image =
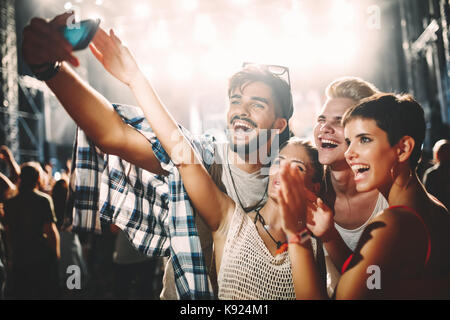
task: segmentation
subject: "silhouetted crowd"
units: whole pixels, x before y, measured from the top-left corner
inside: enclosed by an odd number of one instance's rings
[[[44,168],[37,162],[28,162],[18,165],[8,147],[0,146],[0,158],[6,168],[5,173],[0,173],[0,299],[158,299],[161,290],[162,262],[159,258],[149,258],[138,252],[121,230],[113,225],[105,226],[102,234],[78,234],[71,231],[70,218],[70,208],[67,207],[69,188],[70,161],[67,162],[59,180],[53,178],[51,164],[46,164]]]

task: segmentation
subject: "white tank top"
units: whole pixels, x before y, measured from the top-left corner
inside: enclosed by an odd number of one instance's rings
[[[377,202],[373,211],[370,217],[366,221],[363,225],[355,229],[346,229],[340,226],[336,222],[335,225],[336,229],[340,234],[342,238],[348,247],[353,251],[354,251],[361,236],[363,231],[372,219],[376,217],[384,211],[389,205],[387,201],[380,192],[378,197]],[[335,290],[338,282],[341,276],[340,271],[333,263],[325,248],[324,249],[325,258],[327,273],[327,290],[330,297],[333,296]]]
[[[289,255],[287,251],[274,257],[267,248],[260,236],[253,221],[236,204],[236,209],[231,220],[224,249],[218,276],[218,295],[219,299],[230,300],[286,300],[295,299],[295,294],[292,277]]]

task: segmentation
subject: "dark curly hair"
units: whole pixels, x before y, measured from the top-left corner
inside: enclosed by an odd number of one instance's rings
[[[248,67],[234,74],[229,80],[228,95],[230,98],[232,93],[235,89],[239,88],[241,92],[244,90],[247,85],[256,82],[262,82],[269,86],[272,90],[274,97],[277,102],[275,110],[277,117],[285,118],[288,122],[293,113],[293,109],[292,96],[289,84],[285,80],[265,69],[252,66],[253,67]],[[288,124],[284,131],[280,133],[279,140],[280,146],[291,137],[289,126]]]

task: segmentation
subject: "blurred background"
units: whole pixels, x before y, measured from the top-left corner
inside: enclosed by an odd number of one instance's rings
[[[225,127],[228,78],[245,62],[283,65],[289,67],[295,107],[291,127],[297,135],[307,137],[311,135],[316,115],[324,100],[324,89],[329,82],[340,76],[357,76],[374,83],[380,90],[411,93],[425,108],[428,126],[424,149],[427,155],[437,139],[449,137],[450,101],[449,0],[140,0],[120,1],[116,0],[1,0],[0,5],[0,143],[9,146],[18,161],[36,160],[42,163],[52,163],[55,175],[70,156],[76,126],[43,83],[36,81],[23,61],[21,52],[22,30],[33,16],[50,18],[67,10],[73,10],[82,19],[100,17],[103,29],[112,28],[130,48],[152,82],[163,101],[179,122],[196,134],[215,128],[220,130]],[[77,54],[82,64],[76,71],[112,102],[135,104],[135,100],[126,87],[110,76],[87,49]]]

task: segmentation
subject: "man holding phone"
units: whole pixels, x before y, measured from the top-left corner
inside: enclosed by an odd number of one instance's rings
[[[48,65],[50,77],[44,79],[69,114],[94,144],[107,154],[112,154],[134,165],[157,175],[164,175],[158,142],[147,138],[137,130],[124,122],[109,101],[83,81],[65,62],[59,65]],[[235,128],[241,125],[255,131],[278,129],[286,135],[289,131],[287,123],[293,111],[290,87],[285,81],[268,71],[262,76],[257,72],[250,71],[236,74],[234,78],[242,82],[242,87],[249,83],[266,97],[262,99],[244,94],[233,99],[241,101],[239,107],[230,108],[227,121],[230,129],[243,132],[243,128]],[[264,203],[268,176],[261,173],[263,165],[260,161],[252,163],[245,157],[237,164],[230,160],[240,158],[235,149],[230,148],[220,151],[211,142],[210,146],[214,157],[218,156],[224,164],[216,182],[223,183],[226,190],[236,203],[240,203],[244,207],[251,207]],[[25,61],[33,66],[51,63],[55,61],[67,61],[75,67],[79,65],[77,58],[72,54],[72,46],[67,42],[59,31],[64,25],[71,14],[67,13],[57,17],[50,22],[36,18],[25,28],[23,47]],[[129,50],[122,46],[118,48],[114,44],[114,33],[108,35],[100,28],[94,39],[94,46],[90,46],[95,56],[111,74],[123,82],[125,77],[134,75],[116,71],[126,69],[126,55],[118,55],[117,50]],[[259,108],[258,116],[251,106],[256,105],[261,106],[261,102],[276,96],[280,97],[270,108]],[[204,298],[208,296],[191,295],[188,291],[185,295],[180,294],[180,288],[177,284],[179,298]],[[192,209],[188,204],[182,208],[174,204],[175,210],[186,210],[191,213]],[[273,81],[270,85],[266,85],[265,81]],[[176,273],[175,278],[180,276]]]

